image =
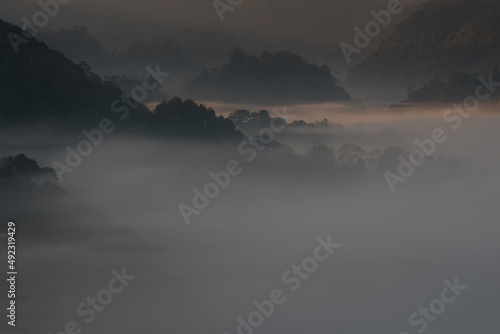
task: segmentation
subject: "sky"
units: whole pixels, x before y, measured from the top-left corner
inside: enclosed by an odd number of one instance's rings
[[[211,0],[144,0],[140,1],[132,0],[111,1],[107,0],[73,0],[67,4],[60,7],[60,11],[44,29],[51,30],[71,27],[75,25],[86,26],[94,36],[101,40],[107,49],[120,49],[140,40],[150,40],[183,28],[207,29],[221,31],[231,34],[240,34],[260,39],[291,39],[306,40],[311,43],[338,43],[342,40],[351,36],[353,27],[359,24],[363,24],[370,20],[370,11],[385,9],[389,0],[260,0],[244,1],[233,10],[224,13],[224,21],[220,20]],[[40,8],[37,0],[12,1],[0,2],[0,18],[19,25],[23,16],[31,18]],[[398,20],[412,11],[410,10],[393,20]]]

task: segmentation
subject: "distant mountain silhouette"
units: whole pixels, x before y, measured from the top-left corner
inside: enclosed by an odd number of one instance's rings
[[[342,86],[337,85],[337,81],[331,74],[327,65],[319,66],[309,63],[297,55],[287,51],[277,52],[278,53],[263,52],[259,58],[246,53],[241,49],[234,49],[230,56],[229,63],[216,67],[209,71],[204,71],[187,85],[187,93],[203,99],[232,100],[242,100],[253,98],[268,100],[286,99],[291,100],[350,100],[349,95]]]
[[[47,44],[50,48],[61,51],[71,60],[78,63],[83,61],[89,64],[96,73],[107,73],[106,71],[114,65],[114,53],[104,50],[101,44],[97,39],[90,35],[87,28],[82,26],[75,26],[71,28],[54,31],[48,31],[40,34],[39,39]]]
[[[224,33],[207,30],[197,30],[188,28],[151,40],[134,43],[122,51],[108,51],[104,50],[99,40],[89,34],[87,27],[75,26],[71,28],[45,32],[40,35],[40,40],[46,43],[51,48],[62,51],[68,58],[78,63],[85,60],[100,77],[113,74],[124,76],[139,76],[143,75],[145,64],[159,64],[171,73],[170,80],[186,79],[197,74],[204,68],[222,64],[230,51],[239,46],[233,37]]]
[[[478,77],[481,76],[478,74],[463,73],[458,75],[453,76],[450,80],[444,81],[437,79],[431,80],[421,87],[414,89],[408,88],[408,98],[403,102],[459,102],[464,100],[468,96],[474,94],[479,83]],[[491,75],[492,81],[496,82],[500,82],[500,70],[495,67]],[[497,98],[500,96],[500,92],[496,90],[492,94],[492,98]]]
[[[370,54],[348,73],[347,82],[351,85],[362,85],[367,87],[375,85],[421,85],[434,78],[446,80],[460,73],[483,73],[489,71],[500,63],[500,17],[500,2],[496,0],[435,0],[428,3],[420,10],[415,12],[408,18],[396,26],[388,39],[382,42],[380,46]]]
[[[118,119],[118,115],[123,116],[128,108],[127,117],[120,117],[120,130],[138,130],[166,135],[203,137],[205,135],[215,139],[224,138],[241,138],[241,133],[237,131],[231,121],[215,115],[214,111],[189,100],[185,101],[175,98],[170,102],[164,104],[162,108],[152,112],[145,106],[132,100],[128,102],[134,107],[127,107],[123,101],[127,98],[117,85],[102,80],[92,72],[87,64],[76,65],[60,52],[52,50],[45,44],[32,37],[27,43],[20,44],[17,54],[11,44],[12,34],[22,37],[23,33],[20,28],[0,20],[0,126],[32,124],[41,121],[54,123],[61,127],[72,129],[81,129],[86,126],[95,126],[102,118]],[[176,117],[169,117],[173,113]]]

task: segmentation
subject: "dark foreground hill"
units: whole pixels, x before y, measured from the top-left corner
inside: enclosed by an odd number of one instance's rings
[[[190,100],[182,101],[176,98],[152,112],[142,104],[127,95],[133,96],[139,101],[143,94],[137,92],[147,92],[146,85],[158,87],[162,80],[169,80],[158,74],[159,69],[152,64],[147,83],[142,87],[138,87],[135,95],[131,92],[124,93],[115,85],[109,82],[103,81],[84,64],[76,65],[59,52],[51,49],[45,44],[34,38],[26,39],[20,28],[0,20],[0,126],[25,125],[43,122],[57,125],[58,128],[81,129],[87,126],[94,126],[105,117],[120,123],[120,130],[138,130],[148,133],[216,139],[229,138],[241,138],[241,134],[234,127],[231,121],[216,115],[213,110],[197,104]]]

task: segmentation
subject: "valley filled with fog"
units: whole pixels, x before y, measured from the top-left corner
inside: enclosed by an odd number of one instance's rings
[[[500,266],[500,155],[500,0],[224,0],[200,1],[65,0],[7,1],[0,2],[0,226],[0,310],[0,334],[500,334]]]
[[[442,293],[446,280],[468,286],[434,321],[427,321],[426,333],[466,333],[498,330],[499,228],[498,192],[500,179],[498,149],[500,118],[493,105],[482,108],[454,130],[442,118],[447,106],[420,107],[426,112],[344,104],[287,106],[288,114],[310,123],[328,118],[327,125],[314,127],[289,127],[277,134],[275,140],[292,148],[296,156],[308,156],[315,139],[338,152],[344,144],[355,144],[367,151],[398,146],[410,152],[415,149],[414,139],[430,138],[433,128],[442,128],[449,137],[445,143],[437,144],[434,158],[457,159],[458,168],[433,164],[432,168],[420,167],[392,193],[381,169],[339,180],[315,166],[323,158],[308,160],[300,165],[289,164],[279,155],[250,162],[238,150],[239,142],[213,143],[111,134],[59,184],[66,193],[51,202],[30,201],[12,196],[3,199],[2,219],[23,221],[19,228],[20,308],[18,317],[24,321],[17,327],[24,333],[61,333],[68,322],[75,321],[84,333],[237,333],[238,317],[245,319],[256,309],[253,302],[269,299],[271,291],[281,288],[287,299],[254,331],[260,333],[397,333],[423,328],[423,315],[413,318],[421,324],[413,329],[407,319]],[[7,155],[22,152],[45,166],[65,159],[65,145],[76,145],[82,136],[67,135],[49,136],[35,129],[27,137],[19,127],[2,132],[2,152]],[[211,180],[209,173],[223,171],[231,160],[239,162],[241,172],[187,224],[178,208],[180,203],[192,204],[194,187],[200,189]],[[89,324],[75,311],[78,305],[108,285],[112,269],[122,270],[136,277]],[[313,254],[318,239],[329,237],[341,246],[293,291],[281,275]],[[239,106],[219,104],[215,109],[230,113]],[[252,111],[275,107],[243,106]],[[306,167],[308,176],[298,178]]]

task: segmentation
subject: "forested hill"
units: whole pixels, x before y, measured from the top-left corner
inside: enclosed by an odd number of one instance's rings
[[[248,100],[252,99],[267,100],[278,100],[282,99],[291,100],[350,100],[349,95],[331,74],[327,65],[319,66],[311,64],[296,54],[286,51],[273,53],[264,51],[259,58],[247,53],[237,47],[230,55],[229,62],[219,67],[216,67],[209,71],[204,71],[187,85],[188,94],[205,99],[238,100]]]
[[[134,130],[168,135],[210,138],[240,138],[241,134],[234,127],[231,121],[215,114],[213,110],[197,104],[190,100],[182,101],[176,97],[152,112],[145,106],[130,99],[114,84],[103,81],[84,64],[76,65],[59,52],[51,49],[46,45],[35,38],[25,39],[20,28],[0,20],[0,126],[31,124],[43,121],[57,124],[63,127],[79,129],[88,125],[95,125],[100,119],[107,118],[120,122],[120,129]],[[158,80],[151,74],[148,86],[158,84]],[[155,64],[145,64],[145,68],[149,66],[156,71]]]
[[[59,119],[76,117],[85,119],[92,116],[103,115],[109,110],[109,105],[115,98],[120,96],[121,92],[115,86],[103,84],[98,77],[85,72],[84,68],[74,64],[61,53],[50,49],[43,43],[34,38],[27,40],[19,28],[0,20],[0,116],[4,122],[26,122],[49,118]],[[13,45],[12,40],[18,49],[17,53]]]
[[[380,47],[363,59],[348,75],[349,84],[370,86],[375,83],[379,85],[385,83],[391,85],[420,85],[433,78],[448,79],[459,73],[478,73],[489,72],[500,63],[500,1],[496,0],[435,0],[426,4],[423,9],[415,12],[407,19],[396,26],[389,38],[381,43]]]
[[[403,102],[459,102],[464,100],[464,98],[476,92],[477,86],[478,88],[480,74],[463,73],[452,77],[452,78],[447,81],[436,79],[431,80],[421,87],[413,89],[409,89],[407,99]],[[500,82],[500,71],[498,68],[494,68],[488,79],[488,81],[490,77],[492,82]],[[492,100],[497,100],[500,96],[500,91],[494,90],[491,95]]]

